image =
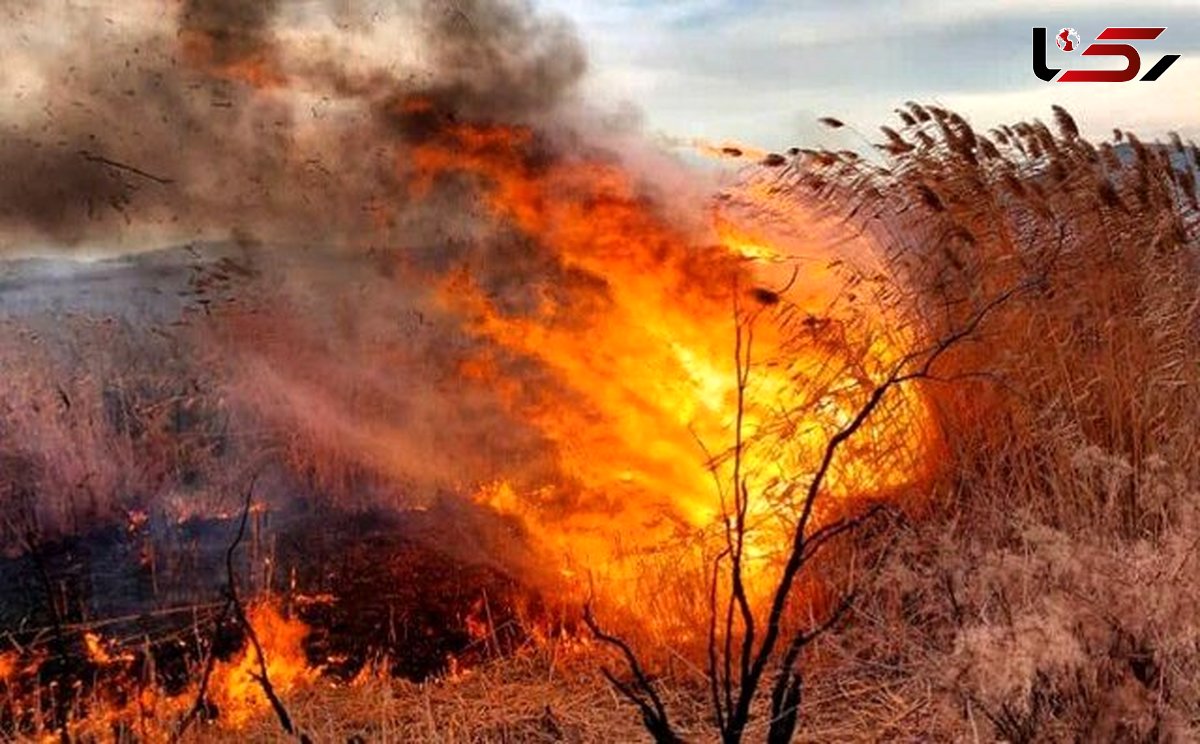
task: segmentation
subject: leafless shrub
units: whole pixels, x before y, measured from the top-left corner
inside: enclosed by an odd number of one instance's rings
[[[1197,466],[1195,431],[1200,424],[1199,217],[1192,201],[1196,179],[1179,160],[1179,146],[1148,145],[1133,135],[1114,130],[1115,145],[1086,143],[1065,111],[1055,110],[1058,138],[1040,124],[1021,124],[993,133],[998,156],[974,161],[944,131],[928,128],[936,148],[891,156],[878,191],[888,207],[869,210],[880,218],[858,223],[893,251],[929,328],[953,323],[996,287],[1035,268],[1041,285],[1003,308],[977,341],[957,348],[947,366],[958,368],[934,396],[949,455],[925,521],[904,539],[873,590],[865,592],[845,629],[826,639],[821,652],[840,689],[867,684],[894,703],[860,717],[859,726],[934,738],[993,737],[1010,740],[1189,740],[1195,737],[1200,659],[1196,652]],[[810,731],[835,725],[819,710],[812,712]],[[897,728],[893,717],[911,708],[925,711]],[[939,205],[920,198],[920,184],[936,190]],[[974,238],[967,244],[951,237],[962,232]]]

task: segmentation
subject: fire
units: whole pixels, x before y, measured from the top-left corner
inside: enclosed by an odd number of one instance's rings
[[[527,312],[507,309],[465,269],[444,282],[443,302],[465,315],[475,335],[490,342],[487,352],[463,366],[465,376],[503,391],[512,407],[556,446],[562,469],[572,483],[523,488],[508,482],[488,484],[477,493],[480,501],[520,519],[563,558],[563,574],[630,578],[630,556],[704,542],[727,512],[741,394],[741,472],[752,495],[753,553],[765,558],[787,545],[789,517],[830,436],[851,420],[868,393],[913,341],[882,305],[869,300],[838,310],[847,281],[825,262],[793,263],[790,250],[731,216],[713,215],[715,241],[689,232],[644,193],[618,163],[595,155],[540,159],[535,133],[520,127],[449,125],[444,133],[413,153],[414,193],[420,198],[442,176],[472,179],[494,221],[512,226],[561,263],[570,286],[539,286],[536,306]],[[907,391],[864,429],[825,484],[834,501],[876,495],[912,483],[928,453],[929,418],[917,393]],[[504,375],[504,362],[511,357],[534,361],[547,374],[536,384]],[[749,372],[739,385],[738,355],[749,360]],[[788,265],[803,273],[789,282]]]
[[[19,655],[13,651],[7,651],[0,654],[0,683],[7,683],[18,671],[20,662]]]
[[[476,501],[523,524],[530,539],[572,588],[598,589],[650,626],[657,621],[647,606],[643,571],[649,562],[681,573],[720,547],[735,481],[751,496],[747,557],[751,591],[758,591],[786,548],[801,496],[832,434],[852,420],[872,388],[918,339],[859,276],[842,272],[831,254],[757,221],[753,210],[668,209],[665,199],[634,179],[616,157],[594,152],[550,152],[538,133],[525,127],[445,123],[397,161],[417,201],[449,179],[465,181],[501,240],[508,236],[542,268],[519,277],[526,282],[515,301],[465,266],[438,276],[434,293],[443,310],[458,317],[474,340],[458,368],[460,384],[485,386],[502,400],[516,420],[533,425],[556,455],[556,472],[529,477],[518,461],[497,468],[506,477],[471,486]],[[930,416],[918,391],[904,390],[869,421],[826,478],[818,523],[857,499],[879,497],[918,481],[932,453]],[[249,642],[231,661],[217,661],[205,692],[220,727],[239,731],[270,711],[262,674],[280,697],[317,680],[322,670],[308,662],[304,646],[309,628],[268,601],[247,608],[262,654]],[[131,684],[109,710],[97,705],[72,731],[102,731],[109,721],[154,717],[166,731],[188,711],[199,690],[171,697]],[[135,667],[135,657],[90,631],[81,638],[94,668]],[[501,646],[485,598],[465,619],[467,634],[484,645]],[[437,117],[436,107],[418,99],[399,103],[398,116]],[[16,674],[17,657],[0,656],[0,679]],[[133,511],[127,527],[136,534],[149,517]],[[673,640],[685,642],[701,625],[674,630]],[[764,194],[752,188],[745,196],[750,203]]]
[[[531,543],[572,587],[595,585],[646,621],[654,611],[638,605],[640,572],[649,561],[680,569],[720,547],[733,491],[743,489],[751,500],[747,557],[756,576],[776,566],[794,524],[799,501],[832,435],[852,420],[868,394],[920,335],[818,244],[777,229],[777,221],[804,220],[789,208],[765,218],[751,210],[682,203],[634,176],[618,155],[589,148],[551,128],[495,124],[521,77],[570,91],[570,79],[554,84],[549,57],[538,54],[496,79],[501,95],[482,95],[471,78],[475,46],[460,46],[462,12],[454,14],[439,61],[457,70],[427,96],[408,95],[423,84],[399,79],[389,68],[363,75],[321,55],[301,64],[284,54],[273,31],[271,3],[189,3],[170,47],[213,98],[215,109],[268,99],[280,142],[261,163],[237,169],[215,161],[212,176],[180,168],[178,191],[217,213],[215,232],[232,220],[256,242],[259,226],[271,238],[276,220],[328,227],[318,238],[337,246],[388,246],[426,199],[432,205],[445,181],[461,182],[487,227],[467,240],[512,241],[513,265],[490,267],[513,273],[520,289],[499,289],[471,265],[433,272],[435,302],[473,341],[445,355],[458,364],[456,384],[480,386],[498,398],[513,420],[541,435],[531,448],[554,453],[553,474],[516,462],[496,463],[494,482],[464,484],[478,502],[523,525]],[[150,637],[144,649],[88,631],[69,647],[90,676],[63,674],[80,692],[82,723],[68,710],[35,712],[78,738],[100,737],[113,721],[155,719],[164,735],[139,733],[139,740],[170,740],[171,727],[194,709],[223,729],[241,730],[271,711],[265,684],[284,697],[322,674],[304,653],[309,627],[268,600],[247,606],[254,637],[230,660],[217,660],[210,676],[179,696],[156,686]],[[858,499],[879,497],[916,482],[931,454],[931,417],[917,391],[903,391],[862,429],[825,480],[818,522]],[[365,360],[323,353],[279,409],[300,409],[344,459],[365,467],[341,486],[350,492],[371,475],[410,477],[426,450],[396,444],[390,425],[351,415],[329,426],[344,399],[373,407],[372,387],[348,384],[348,397],[305,395],[308,378],[333,377]],[[351,172],[395,152],[395,174],[317,178],[310,189],[292,175],[326,170],[317,154],[349,154],[352,147],[368,148],[372,158],[346,158]],[[469,638],[504,652],[486,595],[463,620]],[[164,186],[176,182],[116,161],[89,156],[86,165],[123,173]],[[0,682],[29,677],[29,652],[0,654]],[[743,145],[696,145],[719,157],[778,161],[778,157]],[[197,182],[233,183],[228,173],[252,176],[249,196],[207,193]],[[553,108],[533,102],[512,106],[509,114],[524,121],[553,118]],[[155,509],[129,511],[127,533],[148,532]],[[380,419],[407,415],[384,383]],[[747,204],[770,199],[771,186],[753,182],[744,191]],[[205,644],[179,641],[189,674]],[[284,326],[294,319],[264,313],[247,325]],[[413,415],[436,427],[438,408],[414,406]],[[254,139],[245,149],[228,148],[233,160],[268,144]],[[438,228],[451,229],[461,215],[437,213]],[[479,49],[504,68],[507,56],[486,44]],[[245,118],[245,131],[266,140],[257,118]],[[448,459],[458,468],[476,453],[455,451]],[[293,188],[305,214],[277,194]],[[382,375],[403,375],[383,352]],[[184,234],[208,235],[207,213],[202,230],[181,222]],[[158,562],[143,552],[143,560],[157,582]],[[193,124],[207,139],[227,131]],[[278,234],[310,238],[288,223]],[[105,682],[119,677],[129,684],[111,691]],[[251,334],[259,347],[268,345],[266,334]],[[368,193],[370,204],[349,203]]]
[[[309,665],[302,645],[309,631],[308,627],[298,619],[285,617],[272,602],[261,602],[248,609],[247,618],[253,627],[261,645],[268,679],[275,692],[282,696],[301,685],[312,682],[319,676],[320,670]],[[260,680],[260,658],[253,644],[248,641],[238,656],[229,663],[217,666],[211,681],[213,701],[217,706],[222,724],[232,728],[240,728],[270,708]]]
[[[200,694],[200,671],[186,688],[170,693],[137,670],[144,660],[96,630],[81,633],[83,651],[95,671],[85,694],[83,687],[62,731],[49,732],[46,703],[37,685],[29,687],[30,681],[45,673],[42,668],[49,657],[42,650],[32,649],[24,655],[14,650],[0,653],[0,690],[5,690],[6,715],[30,718],[39,729],[45,731],[44,740],[97,740],[109,737],[120,728],[135,727],[140,741],[177,741],[180,723],[192,710]],[[260,661],[252,643],[247,639],[242,649],[230,659],[216,661],[204,692],[205,725],[215,725],[226,731],[240,731],[256,720],[272,714],[260,680]],[[322,669],[309,663],[302,646],[310,629],[297,618],[286,617],[276,603],[266,600],[247,607],[247,617],[261,643],[268,678],[276,694],[283,700],[298,688],[317,681]]]
[[[128,662],[133,660],[133,655],[127,652],[114,654],[107,646],[105,639],[96,632],[84,632],[83,638],[87,653],[90,660],[97,665],[106,665],[118,662]]]

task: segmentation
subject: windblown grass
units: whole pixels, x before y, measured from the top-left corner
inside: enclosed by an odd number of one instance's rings
[[[1040,740],[1187,740],[1198,735],[1200,674],[1197,560],[1197,435],[1200,425],[1200,221],[1195,188],[1200,154],[1194,144],[1145,145],[1127,132],[1100,146],[1083,140],[1066,111],[1055,109],[1057,133],[1038,121],[980,134],[954,113],[912,103],[899,113],[904,126],[886,133],[882,166],[845,154],[811,152],[785,182],[789,193],[814,193],[849,207],[852,222],[890,246],[919,314],[930,329],[945,328],[1007,284],[1032,277],[1036,288],[1010,303],[940,371],[946,382],[930,388],[949,450],[929,509],[901,537],[898,550],[847,626],[816,652],[816,686],[865,686],[880,706],[852,704],[850,696],[810,697],[805,712],[811,730],[830,718],[859,720],[856,738],[888,734],[902,738]]]
[[[1195,189],[1200,153],[1194,144],[1145,145],[1128,132],[1100,145],[1082,139],[1066,111],[1055,110],[1055,129],[1035,121],[980,134],[952,112],[910,103],[884,135],[878,159],[847,152],[804,151],[770,159],[747,176],[766,186],[781,209],[798,202],[825,206],[888,248],[905,311],[935,335],[959,322],[1002,289],[1026,280],[1032,288],[1001,309],[971,342],[957,349],[927,388],[947,450],[926,500],[894,534],[863,534],[860,549],[894,536],[897,545],[844,624],[813,646],[807,657],[800,740],[1184,741],[1200,737],[1200,308],[1200,220]],[[598,671],[607,654],[593,645],[550,641],[546,646],[420,686],[370,676],[344,688],[318,683],[290,694],[287,702],[300,727],[317,741],[610,742],[645,739],[634,711],[613,692]],[[660,680],[683,735],[710,741],[702,666],[656,637]],[[273,720],[265,717],[248,730],[225,734],[215,727],[193,733],[196,740],[284,740]],[[849,548],[825,563],[823,579],[837,585],[854,577],[856,551]],[[684,603],[695,581],[668,582],[664,603]],[[42,386],[40,395],[52,402],[54,388]]]
[[[778,205],[793,201],[829,205],[889,249],[907,308],[934,334],[957,323],[998,292],[1020,280],[1032,285],[954,355],[927,387],[948,449],[928,499],[899,530],[896,548],[844,625],[815,645],[808,655],[800,741],[930,740],[1190,740],[1200,734],[1200,478],[1196,431],[1200,429],[1200,228],[1195,192],[1198,150],[1191,144],[1145,145],[1126,132],[1099,146],[1083,140],[1066,111],[1055,111],[1057,132],[1037,121],[981,134],[954,113],[912,103],[900,112],[901,127],[885,130],[880,159],[817,150],[769,160],[749,176],[770,187]],[[310,704],[328,710],[324,733],[344,735],[333,721],[366,720],[365,739],[451,741],[623,741],[644,738],[633,711],[619,702],[595,671],[604,654],[589,648],[550,674],[545,660],[503,660],[457,680],[420,688],[373,683],[368,692],[317,693]],[[704,713],[703,675],[695,665],[672,660],[670,646],[663,640],[660,685],[683,716],[678,728],[700,742],[713,737]],[[823,580],[838,583],[855,568],[853,549],[826,563]],[[868,534],[859,548],[897,535]],[[330,705],[363,706],[356,717]]]

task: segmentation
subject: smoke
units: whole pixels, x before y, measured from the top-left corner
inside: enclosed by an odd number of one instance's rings
[[[31,246],[131,250],[155,243],[249,234],[270,241],[318,240],[329,247],[392,239],[378,228],[406,208],[399,174],[408,144],[426,134],[430,115],[465,120],[545,123],[571,94],[586,67],[581,45],[566,21],[538,17],[528,4],[498,0],[375,4],[354,13],[340,2],[185,0],[169,15],[154,3],[86,7],[15,4],[6,9],[11,24],[1,33],[9,79],[2,81],[24,104],[8,114],[0,150],[0,250],[23,251]],[[420,98],[433,104],[424,118],[405,111],[404,102]]]
[[[636,513],[647,490],[658,494],[637,523],[676,524],[678,513],[670,498],[684,470],[709,487],[692,434],[680,425],[673,382],[713,376],[688,367],[676,340],[724,362],[735,261],[726,250],[694,250],[698,225],[664,209],[695,187],[676,181],[668,198],[644,184],[577,96],[587,59],[569,23],[540,15],[518,0],[388,3],[185,0],[165,14],[157,1],[131,5],[86,9],[21,6],[2,40],[19,73],[2,84],[25,92],[26,105],[9,113],[0,147],[0,251],[136,251],[175,243],[232,240],[247,278],[233,278],[235,302],[205,306],[205,323],[179,347],[200,375],[220,381],[232,440],[266,448],[290,473],[347,504],[428,505],[446,491],[465,491],[496,480],[543,499],[536,511],[584,524],[602,553],[617,513]],[[625,477],[605,458],[626,456],[638,466]],[[649,325],[672,320],[684,328],[682,337]],[[172,497],[170,483],[147,485]],[[623,490],[605,491],[618,475]]]
[[[421,92],[447,110],[456,110],[471,118],[485,117],[515,122],[551,110],[575,87],[587,68],[582,47],[570,26],[563,20],[546,20],[534,16],[527,5],[486,0],[468,0],[460,3],[432,2],[423,7],[424,24],[432,40],[432,66],[440,75]]]
[[[203,48],[206,64],[218,67],[239,64],[251,61],[261,61],[264,57],[273,59],[276,51],[271,25],[280,7],[280,0],[260,0],[251,4],[233,0],[185,0],[179,14],[179,35],[189,43]]]
[[[522,471],[544,476],[553,465],[537,429],[514,419],[491,381],[464,381],[462,367],[488,354],[430,288],[464,266],[512,313],[532,312],[544,291],[602,297],[604,282],[564,266],[552,250],[487,214],[470,179],[442,178],[414,200],[412,154],[453,125],[528,126],[539,132],[537,150],[548,163],[573,142],[566,121],[581,121],[575,90],[587,67],[582,45],[566,20],[539,16],[526,2],[503,0],[392,2],[188,0],[169,6],[149,1],[86,6],[22,3],[5,6],[3,87],[24,103],[5,113],[0,144],[0,253],[138,252],[173,244],[234,239],[255,276],[241,280],[238,304],[222,308],[182,349],[203,376],[220,378],[243,413],[239,426],[284,432],[287,465],[332,489],[346,473],[374,473],[391,483],[390,493],[358,496],[398,504]],[[508,358],[495,362],[531,383],[540,373],[525,360]],[[367,251],[382,257],[378,264],[353,258]],[[292,261],[288,255],[305,248],[316,249]]]

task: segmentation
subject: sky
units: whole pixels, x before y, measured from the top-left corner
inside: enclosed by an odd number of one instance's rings
[[[938,103],[964,114],[975,126],[985,128],[1035,117],[1049,120],[1051,104],[1062,104],[1073,114],[1087,137],[1109,138],[1113,126],[1133,131],[1150,140],[1172,131],[1200,139],[1200,0],[1056,0],[899,0],[843,0],[839,2],[751,0],[537,0],[542,10],[570,17],[588,48],[592,67],[584,89],[592,101],[639,110],[648,130],[671,138],[733,141],[777,150],[792,146],[850,146],[878,138],[878,125],[896,123],[893,109],[909,100]],[[1156,42],[1137,42],[1145,72],[1166,52],[1183,55],[1158,81],[1119,83],[1045,83],[1032,74],[1032,30],[1036,26],[1048,27],[1051,38],[1064,26],[1078,30],[1084,48],[1107,26],[1164,26],[1168,28]],[[1075,68],[1120,67],[1120,60],[1086,59],[1059,51],[1051,42],[1046,55],[1051,67]],[[821,116],[834,116],[852,125],[854,131],[830,132],[815,122]]]

